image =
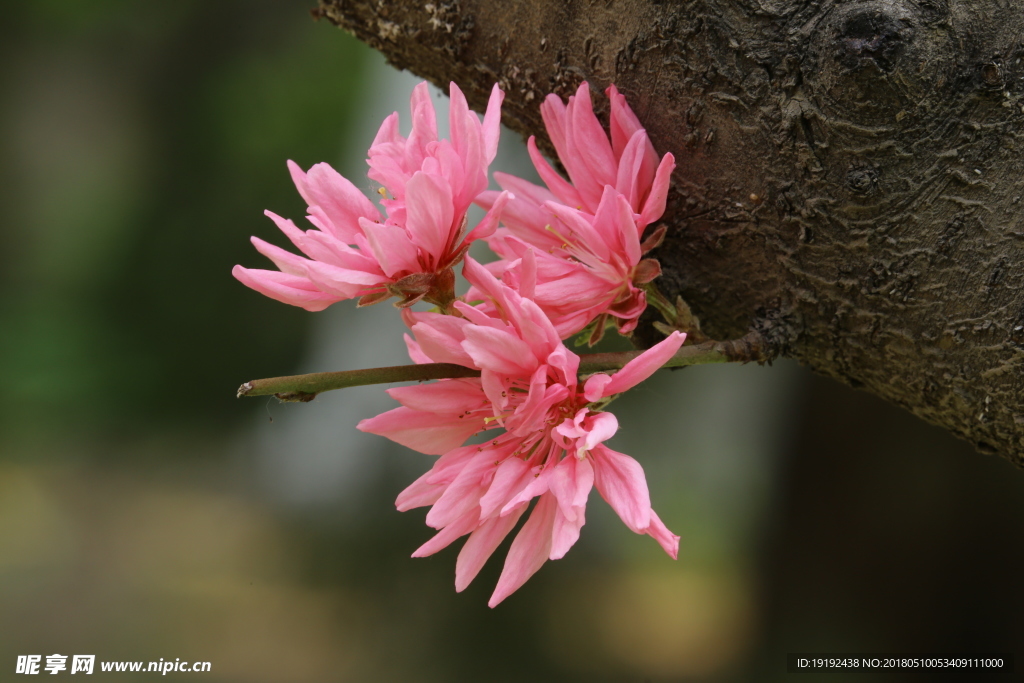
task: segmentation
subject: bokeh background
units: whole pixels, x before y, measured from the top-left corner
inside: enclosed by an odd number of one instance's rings
[[[664,372],[615,404],[623,428],[612,444],[642,461],[659,515],[683,538],[680,559],[672,563],[649,538],[632,535],[594,494],[581,540],[565,559],[547,564],[523,589],[493,611],[485,606],[502,564],[496,557],[463,595],[452,589],[457,546],[425,560],[408,557],[430,535],[420,511],[396,513],[393,497],[429,466],[429,458],[355,431],[355,422],[392,406],[379,387],[326,394],[307,406],[233,397],[238,383],[255,377],[406,362],[397,318],[387,305],[357,312],[345,303],[315,315],[265,299],[230,278],[233,264],[264,267],[247,238],[254,234],[282,244],[264,209],[299,219],[304,209],[283,164],[329,161],[372,193],[362,159],[382,116],[404,108],[415,78],[397,72],[345,33],[311,19],[307,0],[239,0],[162,2],[39,0],[7,6],[0,32],[0,680],[13,679],[17,654],[95,654],[98,660],[210,660],[212,673],[168,675],[215,681],[784,681],[786,653],[795,651],[936,652],[1017,651],[1024,640],[1024,473],[866,394],[817,377],[792,363]],[[521,140],[507,134],[498,168],[525,173]],[[872,681],[934,680],[920,674],[890,673]],[[121,673],[105,676],[127,682],[155,675]]]

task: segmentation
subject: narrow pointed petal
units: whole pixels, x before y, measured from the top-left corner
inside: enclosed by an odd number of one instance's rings
[[[534,498],[546,494],[549,490],[550,483],[554,468],[549,467],[535,474],[532,480],[528,480],[527,485],[516,495],[509,500],[503,507],[501,511],[501,515],[507,515],[522,505],[529,503]]]
[[[456,575],[455,584],[457,592],[462,592],[473,580],[496,549],[515,526],[525,510],[524,507],[505,517],[495,517],[484,522],[475,530],[470,535],[459,554],[456,565]]]
[[[485,519],[496,515],[509,499],[518,493],[528,481],[531,475],[529,466],[520,457],[509,457],[496,468],[494,477],[486,493],[480,498],[481,518]]]
[[[320,207],[329,220],[332,234],[347,243],[351,243],[353,235],[359,231],[359,219],[367,219],[371,221],[380,219],[380,213],[376,208],[355,185],[326,163],[319,163],[310,168],[305,177],[306,191],[309,196],[309,205]]]
[[[480,518],[479,502],[493,478],[495,469],[494,455],[487,451],[481,451],[471,459],[447,488],[445,492],[426,515],[426,524],[435,528],[441,528],[450,524],[471,510],[476,510],[477,522]]]
[[[305,277],[307,273],[306,265],[310,261],[269,243],[253,235],[251,242],[257,251],[272,261],[277,268],[284,273],[301,277]]]
[[[610,128],[613,151],[617,158],[621,157],[625,146],[636,132],[644,129],[627,103],[625,98],[614,85],[610,85],[605,91],[610,103]]]
[[[478,378],[441,380],[430,384],[417,384],[387,389],[387,393],[404,406],[416,410],[443,415],[453,415],[458,416],[469,411],[478,410],[487,404]]]
[[[446,526],[427,542],[414,551],[412,557],[417,558],[429,556],[443,549],[459,538],[475,530],[479,523],[475,510],[470,510],[456,520]]]
[[[382,275],[356,270],[341,268],[319,261],[310,261],[306,266],[308,278],[321,289],[348,298],[353,298],[370,289],[380,288],[386,280]]]
[[[287,304],[297,306],[312,312],[323,310],[343,298],[322,292],[306,278],[282,272],[245,268],[236,264],[231,274],[244,285],[268,297]]]
[[[672,533],[664,524],[652,509],[650,515],[650,523],[648,527],[644,532],[656,540],[659,544],[672,559],[678,559],[679,543],[680,537]]]
[[[404,334],[403,337],[406,344],[407,350],[411,360],[417,364],[426,364],[434,362],[434,361],[424,353],[419,343],[412,337],[408,334]]]
[[[501,107],[504,97],[504,93],[496,82],[492,89],[484,117],[482,129],[484,142],[485,164],[490,164],[496,157],[500,135],[501,113]]]
[[[547,560],[550,553],[554,515],[557,510],[557,504],[552,495],[543,495],[539,500],[527,521],[511,545],[503,570],[495,590],[487,605],[493,608],[524,584]]]
[[[376,416],[359,422],[357,428],[362,431],[383,436],[400,444],[429,455],[441,455],[461,445],[471,436],[479,430],[479,422],[466,420],[419,411],[404,407],[399,407]]]
[[[398,511],[403,511],[432,504],[438,500],[450,483],[454,480],[469,461],[479,453],[477,446],[470,446],[453,449],[436,460],[430,470],[421,476],[398,495],[395,504]]]
[[[657,169],[650,191],[645,201],[638,224],[641,230],[648,225],[662,216],[665,210],[671,175],[675,167],[674,156],[668,152],[663,158]]]
[[[573,207],[579,207],[583,203],[580,195],[576,188],[555,171],[540,153],[536,145],[535,139],[532,135],[527,143],[529,155],[538,173],[553,194],[563,203]]]
[[[396,508],[400,511],[405,511],[416,508],[433,505],[441,496],[448,484],[444,483],[430,483],[425,476],[418,479],[400,493],[396,500]]]
[[[380,127],[370,148],[371,154],[375,148],[379,148],[388,145],[393,145],[400,140],[399,130],[399,116],[397,112],[393,112],[385,118]]]
[[[292,180],[301,197],[306,201],[307,205],[313,204],[309,194],[306,189],[306,175],[299,165],[291,160],[287,160],[287,166]]]
[[[432,265],[436,266],[441,260],[451,235],[454,212],[451,188],[446,180],[440,176],[416,172],[406,185],[406,208],[407,212],[406,229],[413,243],[433,257]]]
[[[567,126],[567,109],[565,104],[559,96],[552,93],[546,96],[540,107],[541,114],[549,137],[559,157],[564,160],[567,145],[565,133]]]
[[[632,360],[606,380],[602,378],[603,373],[590,376],[585,386],[585,398],[589,401],[595,401],[627,390],[645,380],[664,365],[681,347],[686,337],[685,333],[674,331],[671,335]]]
[[[477,367],[500,374],[516,376],[530,375],[537,369],[538,362],[529,345],[521,339],[511,334],[494,329],[468,325],[465,330],[466,338],[462,345]]]
[[[552,538],[548,559],[555,560],[561,559],[579,539],[581,529],[585,522],[585,510],[581,506],[573,515],[571,519],[564,514],[563,510],[560,506],[556,511],[552,524]]]
[[[562,514],[570,521],[574,520],[578,509],[584,507],[594,482],[593,468],[588,459],[581,460],[575,457],[566,457],[553,469],[549,486],[550,490],[557,500]]]
[[[488,211],[478,224],[466,236],[462,244],[468,244],[478,239],[485,239],[494,233],[504,210],[510,200],[514,199],[514,195],[503,190],[496,198]]]
[[[650,523],[651,507],[648,489],[642,468],[634,459],[626,455],[612,450],[601,443],[591,453],[594,468],[595,484],[602,496],[630,529],[637,533],[644,533]]]
[[[463,93],[453,81],[450,85],[450,95],[449,122],[451,145],[457,155],[462,159],[464,166],[464,172],[469,176],[479,174],[486,166],[483,136],[480,123],[475,114],[470,110]]]
[[[593,111],[589,85],[584,81],[578,89],[570,108],[567,136],[575,154],[570,156],[570,162],[576,156],[576,169],[569,171],[574,183],[585,196],[589,192],[595,205],[605,185],[613,184],[616,176],[616,160],[607,136]]]
[[[618,171],[616,181],[616,189],[626,197],[631,207],[638,213],[641,209],[641,203],[646,197],[657,169],[657,154],[647,154],[650,144],[645,132],[641,130],[635,133],[624,149],[618,163]]]
[[[445,316],[437,314],[430,314],[412,326],[412,330],[421,350],[434,362],[444,362],[457,364],[466,367],[476,367],[471,357],[462,346],[465,336],[465,328],[468,321],[452,316]]]
[[[508,174],[496,171],[493,175],[495,180],[500,187],[513,193],[517,196],[527,200],[534,204],[539,205],[546,201],[557,201],[557,197],[544,187],[536,185],[524,179]]]

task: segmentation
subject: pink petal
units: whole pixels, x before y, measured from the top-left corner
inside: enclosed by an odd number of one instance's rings
[[[454,449],[437,459],[430,470],[422,475],[399,494],[396,500],[396,507],[399,511],[403,511],[432,504],[438,500],[444,491],[463,469],[468,461],[479,453],[479,449],[476,445]]]
[[[553,202],[549,202],[544,205],[564,224],[555,226],[559,234],[564,237],[569,244],[582,242],[591,253],[601,261],[605,262],[609,261],[611,255],[608,244],[603,235],[597,231],[591,221],[596,220],[588,214]],[[572,252],[582,258],[585,255]],[[600,205],[596,201],[594,205]]]
[[[650,515],[650,523],[648,528],[643,532],[655,539],[672,559],[678,559],[679,542],[680,537],[672,533],[663,523],[652,508]]]
[[[531,476],[531,469],[520,457],[512,456],[503,461],[496,469],[493,479],[487,491],[480,499],[481,518],[485,519],[494,515],[506,504],[509,499],[521,491]]]
[[[671,335],[629,362],[607,380],[598,378],[607,375],[597,374],[590,377],[585,386],[584,394],[587,401],[596,401],[609,396],[623,392],[642,382],[663,366],[681,347],[686,337],[685,333],[674,331]]]
[[[232,271],[232,275],[243,284],[268,297],[284,303],[301,307],[309,311],[321,311],[342,298],[324,293],[318,289],[306,278],[276,271],[249,269],[236,265]]]
[[[535,293],[537,281],[537,265],[534,251],[530,248],[520,260],[520,273],[518,290],[522,296],[528,299],[533,299]]]
[[[483,296],[490,298],[498,309],[500,317],[507,319],[508,314],[510,313],[506,294],[509,290],[489,271],[472,257],[466,256],[463,268],[463,274],[472,286],[476,288]]]
[[[406,203],[407,217],[405,227],[413,243],[432,256],[434,267],[439,264],[449,243],[451,235],[454,212],[451,188],[446,180],[440,176],[416,172],[406,185]]]
[[[671,174],[675,166],[674,157],[671,153],[667,153],[659,165],[649,194],[646,200],[638,223],[641,230],[648,225],[661,217],[665,210],[668,192],[671,179]]]
[[[456,84],[452,81],[450,88],[449,128],[452,148],[464,164],[464,173],[468,176],[484,173],[487,163],[485,159],[484,143],[480,123],[475,114],[470,110],[463,94]]]
[[[619,427],[617,419],[613,413],[605,412],[599,412],[591,416],[587,423],[588,430],[585,435],[582,446],[584,451],[589,451],[599,444],[614,436]]]
[[[404,333],[403,337],[411,360],[417,364],[426,364],[434,362],[433,360],[424,353],[419,343],[413,339],[410,335]]]
[[[457,417],[469,411],[475,411],[485,406],[487,402],[482,390],[480,380],[475,378],[465,379],[445,379],[429,384],[417,384],[387,389],[387,393],[404,406],[416,410],[444,415],[453,415]]]
[[[393,145],[400,141],[401,137],[399,133],[399,116],[397,112],[394,112],[385,118],[380,127],[370,148],[371,154],[374,149],[388,145]]]
[[[362,431],[383,436],[400,444],[429,455],[439,455],[458,447],[479,430],[480,424],[478,420],[460,420],[456,417],[446,416],[411,409],[403,406],[359,422],[357,428]]]
[[[607,389],[612,380],[611,376],[604,373],[597,373],[589,377],[584,386],[584,396],[588,402],[592,402],[597,401],[604,397],[612,395]]]
[[[628,528],[637,533],[642,533],[649,527],[651,508],[649,494],[642,467],[632,458],[600,444],[591,453],[594,468],[595,484],[601,495],[621,518]]]
[[[574,513],[571,519],[564,514],[563,508],[558,507],[552,523],[552,538],[548,559],[555,560],[561,559],[577,541],[580,535],[580,531],[585,522],[585,510],[582,506]]]
[[[501,108],[504,96],[504,92],[499,87],[496,82],[492,89],[484,117],[482,128],[485,157],[485,165],[490,164],[496,156],[500,136]]]
[[[618,163],[618,171],[615,185],[616,189],[626,197],[630,205],[636,212],[640,212],[640,202],[645,199],[655,175],[657,166],[657,157],[654,153],[645,132],[641,130],[635,133],[624,149]]]
[[[290,175],[300,195],[306,202],[309,205],[314,203],[306,189],[306,175],[298,164],[291,160],[287,160],[287,165]]]
[[[496,230],[498,223],[507,204],[514,196],[507,192],[501,192],[495,200],[489,210],[477,225],[467,234],[462,243],[463,245],[468,244],[478,239],[484,239],[492,235]]]
[[[412,130],[406,143],[404,152],[405,162],[405,169],[410,172],[418,169],[427,153],[427,146],[431,143],[437,141],[437,133],[436,114],[430,96],[428,85],[425,81],[414,87],[410,102],[410,110],[412,117]]]
[[[501,511],[500,515],[508,515],[523,504],[528,503],[535,497],[540,496],[548,492],[554,467],[547,466],[534,474],[533,479],[528,481],[527,485],[504,505]],[[537,467],[531,469],[536,471]]]
[[[585,506],[594,482],[594,470],[588,459],[581,460],[575,457],[565,457],[553,469],[549,485],[551,493],[555,496],[562,514],[571,522],[575,519],[577,510]]]
[[[517,196],[535,205],[540,205],[547,201],[557,201],[557,197],[546,188],[534,184],[526,180],[510,174],[495,171],[493,175],[495,180],[500,187],[513,193]]]
[[[410,240],[408,233],[400,227],[386,224],[374,223],[365,219],[360,219],[359,224],[383,272],[390,278],[401,272],[420,272],[416,248]]]
[[[355,185],[341,175],[327,163],[319,163],[310,168],[305,177],[306,190],[310,206],[320,206],[329,220],[332,234],[347,243],[351,243],[353,235],[359,231],[359,219],[367,219],[371,221],[380,219],[380,213],[376,208]]]
[[[567,143],[568,158],[560,155],[577,189],[585,200],[589,200],[590,207],[596,207],[600,199],[604,186],[614,184],[617,170],[617,165],[610,143],[604,130],[593,111],[588,83],[583,82],[568,107]]]
[[[475,366],[503,375],[519,377],[530,376],[538,366],[538,362],[529,345],[512,334],[491,328],[470,325],[465,328],[466,341],[461,345],[473,360]]]
[[[563,157],[566,146],[565,132],[567,125],[567,113],[566,106],[559,96],[552,93],[546,96],[540,107],[541,114],[549,137],[559,157]]]
[[[426,480],[428,476],[424,475],[415,481],[400,493],[396,501],[396,508],[400,511],[405,511],[419,507],[433,505],[441,496],[448,484],[443,483],[432,483]]]
[[[358,270],[354,270],[337,267],[323,262],[312,261],[306,266],[308,278],[324,291],[350,298],[358,296],[370,289],[379,289],[388,280],[382,275]]]
[[[614,85],[610,85],[605,92],[610,102],[610,125],[612,144],[614,153],[617,158],[621,157],[625,146],[637,131],[642,131],[643,127],[627,103],[625,98]]]
[[[521,199],[517,196],[509,201],[502,211],[501,222],[518,238],[539,249],[545,250],[560,248],[563,242],[550,231],[544,228],[553,221],[550,212],[540,206]],[[498,194],[486,192],[477,197],[477,203],[486,208],[495,200]],[[494,244],[492,239],[490,245],[495,252],[501,254],[501,249]]]
[[[429,556],[445,548],[458,538],[471,532],[479,526],[479,517],[475,510],[470,510],[446,526],[427,542],[414,551],[412,557],[416,558]]]
[[[455,317],[433,313],[418,315],[418,322],[411,327],[421,350],[434,362],[445,362],[457,364],[466,367],[476,367],[468,353],[462,348],[462,343],[465,339],[465,329],[468,324],[466,320]]]
[[[461,592],[472,582],[489,558],[514,527],[525,510],[524,507],[507,516],[492,518],[480,524],[478,528],[472,532],[459,554],[456,565],[456,591]]]
[[[480,518],[479,502],[493,478],[495,469],[495,454],[490,451],[481,451],[465,465],[440,498],[433,506],[426,516],[427,525],[436,528],[442,528],[452,523],[470,510],[476,510],[477,522]]]
[[[253,236],[251,242],[257,251],[272,261],[277,268],[283,272],[288,274],[302,277],[306,277],[307,272],[306,266],[310,261],[269,243],[257,237]]]
[[[543,495],[539,500],[529,518],[512,543],[496,588],[487,605],[493,608],[525,583],[547,560],[550,553],[552,538],[552,527],[557,505],[552,495]]]
[[[403,168],[402,159],[376,152],[371,148],[368,161],[370,167],[367,177],[378,182],[392,194],[394,198],[393,202],[381,201],[388,209],[388,214],[391,219],[399,223],[403,222],[393,209],[397,207],[404,211],[404,201],[405,197],[404,188],[411,174]]]
[[[505,427],[509,432],[525,438],[530,435],[546,429],[546,421],[552,408],[556,405],[563,402],[570,394],[568,388],[561,384],[548,384],[547,377],[547,366],[541,365],[538,369],[531,380],[530,388],[527,400],[516,407],[514,414],[505,420]]]
[[[559,175],[542,156],[536,146],[535,138],[531,136],[528,141],[528,153],[539,175],[551,191],[561,202],[574,207],[578,207],[583,203],[579,193],[574,186]],[[554,138],[549,127],[549,135]]]

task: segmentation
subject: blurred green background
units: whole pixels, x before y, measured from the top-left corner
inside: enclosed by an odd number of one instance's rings
[[[486,607],[507,543],[465,594],[453,592],[456,546],[425,560],[408,557],[430,535],[420,510],[399,515],[392,505],[397,492],[430,466],[428,458],[355,431],[354,422],[392,407],[379,387],[326,395],[306,406],[234,398],[236,385],[255,377],[405,362],[399,320],[386,305],[357,313],[347,302],[315,315],[263,298],[230,278],[232,265],[266,266],[247,241],[254,234],[283,245],[264,208],[299,220],[306,208],[288,179],[284,161],[330,162],[372,193],[361,159],[383,115],[404,107],[415,78],[390,71],[379,56],[325,22],[313,23],[305,1],[152,2],[39,0],[7,7],[0,29],[0,202],[0,598],[0,680],[13,679],[17,654],[95,654],[98,660],[201,660],[213,663],[209,681],[772,681],[785,679],[785,653],[793,651],[1015,651],[1024,640],[1024,474],[865,394],[816,378],[796,366],[699,368],[659,375],[615,404],[623,429],[612,445],[637,457],[647,471],[655,508],[683,541],[679,562],[667,560],[654,543],[627,531],[595,493],[580,543],[495,610]],[[522,168],[521,142],[507,134],[498,168]],[[925,674],[891,673],[871,680],[933,680]],[[115,680],[147,680],[155,674],[121,674]]]

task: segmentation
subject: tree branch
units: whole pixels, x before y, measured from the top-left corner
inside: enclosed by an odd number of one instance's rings
[[[273,395],[284,402],[309,402],[322,392],[351,387],[409,381],[420,381],[453,378],[480,377],[480,371],[449,363],[424,364],[305,374],[253,380],[240,386],[236,397]],[[774,356],[769,344],[759,332],[752,332],[740,339],[723,342],[713,341],[681,348],[663,367],[674,368],[703,364],[737,362],[769,362]],[[627,363],[640,355],[642,351],[582,354],[579,370],[580,376],[621,369]]]

